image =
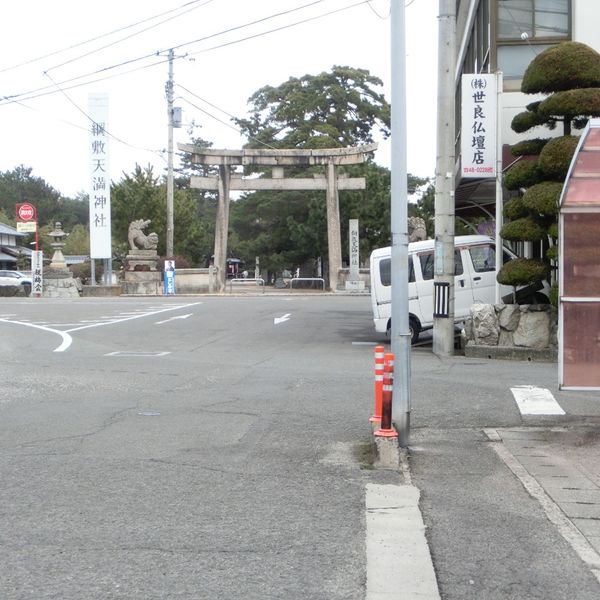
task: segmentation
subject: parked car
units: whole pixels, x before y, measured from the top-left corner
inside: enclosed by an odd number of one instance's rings
[[[469,236],[456,236],[455,241],[455,262],[454,317],[457,323],[465,320],[469,315],[471,305],[475,303],[495,303],[496,272],[495,263],[495,241],[486,236],[473,235]],[[433,327],[434,295],[434,240],[426,240],[408,244],[409,290],[409,325],[413,344],[418,340],[420,332]],[[375,329],[379,333],[385,333],[389,338],[391,326],[391,247],[373,250],[370,260],[371,284],[371,299]],[[532,296],[532,301],[548,302],[548,296],[536,289],[523,289],[526,294],[523,301]],[[501,286],[502,299],[506,302],[511,302],[513,290],[507,286]],[[503,263],[513,259],[517,256],[508,249],[503,248]]]
[[[0,286],[16,286],[25,285],[32,286],[32,279],[29,277],[18,271],[8,270],[0,270]]]

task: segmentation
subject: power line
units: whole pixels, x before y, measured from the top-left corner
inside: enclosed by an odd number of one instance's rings
[[[191,56],[208,52],[254,39],[273,33],[277,32],[320,19],[321,18],[333,15],[364,4],[368,4],[370,0],[360,0],[359,2],[312,17],[279,27],[256,34],[221,44],[202,50],[187,54]]]
[[[44,73],[56,87],[61,94],[82,114],[89,120],[91,124],[95,124],[94,119],[75,102],[70,97],[52,78],[48,73]],[[134,149],[147,151],[156,154],[165,160],[158,151],[133,145],[121,139],[103,127],[104,132],[111,138],[124,145]]]
[[[237,132],[238,134],[243,135],[240,129],[223,120],[195,104],[186,98],[182,96],[181,99],[188,103],[191,106],[211,118]],[[205,100],[179,84],[177,84],[179,88],[184,90],[209,105],[234,119],[236,118],[217,106]],[[252,136],[248,136],[248,139],[256,142],[270,149],[276,149],[275,147],[259,139]]]
[[[0,73],[10,71],[57,55],[77,48],[132,28],[145,23],[180,10],[191,4],[196,4],[202,0],[191,0],[176,8],[158,14],[126,26],[111,31],[72,45],[23,62],[7,67],[1,68]],[[168,19],[156,25],[157,26],[172,19]],[[203,5],[213,1],[214,0],[207,0]],[[178,15],[171,18],[175,18],[182,15]],[[189,10],[182,13],[186,14]],[[88,56],[86,54],[81,56]],[[50,67],[52,69],[57,67]]]
[[[369,0],[362,0],[354,4],[277,28],[206,49],[192,54],[197,54],[215,50],[222,47],[243,42],[298,25],[313,21],[367,3]],[[260,19],[213,34],[172,47],[175,50],[238,30],[255,25],[262,22],[298,11],[320,3],[327,0],[314,0],[314,1],[289,10],[280,12]],[[131,64],[156,56],[166,50],[160,50],[155,52],[121,62],[59,82],[59,85],[63,87],[68,84]],[[4,96],[4,102],[0,102],[0,106],[11,102],[18,98],[31,99],[45,94],[37,94],[53,87],[51,86],[45,86],[28,91]],[[72,89],[81,85],[88,85],[94,82],[85,82],[64,89]],[[165,61],[161,61],[153,64],[160,64]]]

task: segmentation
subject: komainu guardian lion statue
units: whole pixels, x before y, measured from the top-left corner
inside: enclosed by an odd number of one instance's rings
[[[146,220],[140,219],[130,223],[128,231],[128,241],[132,252],[139,250],[156,250],[158,243],[158,235],[154,232],[147,235],[142,231],[151,223],[151,220]]]

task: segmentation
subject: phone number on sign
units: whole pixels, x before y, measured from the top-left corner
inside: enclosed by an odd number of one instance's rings
[[[493,173],[495,168],[487,166],[489,167],[463,167],[463,173]]]

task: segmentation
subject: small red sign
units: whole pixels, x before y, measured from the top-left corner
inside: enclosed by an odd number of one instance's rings
[[[17,216],[18,220],[25,221],[30,221],[35,219],[36,215],[36,211],[35,207],[31,204],[28,203],[16,204],[17,212]]]

